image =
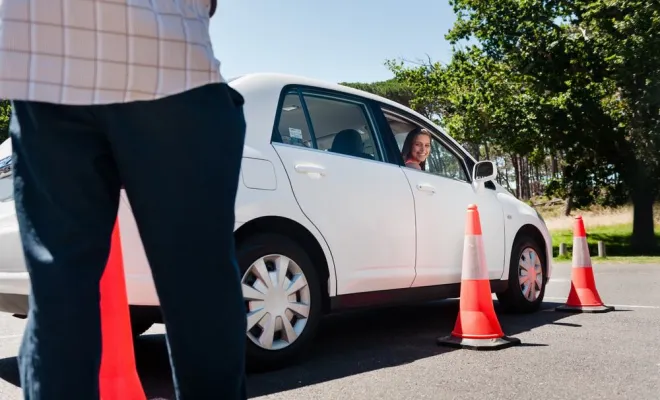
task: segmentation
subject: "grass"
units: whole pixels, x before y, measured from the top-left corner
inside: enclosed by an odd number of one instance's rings
[[[587,231],[593,228],[602,227],[632,225],[633,219],[633,210],[632,206],[624,206],[615,208],[593,207],[586,209],[581,209],[573,210],[570,216],[567,217],[563,215],[563,206],[558,206],[542,207],[535,207],[543,216],[550,231],[565,230],[573,229],[574,217],[578,215],[583,217]],[[654,207],[654,222],[656,226],[660,226],[660,203]]]
[[[592,264],[602,263],[615,264],[660,264],[660,256],[610,256],[603,258],[595,256],[597,257],[591,257]],[[566,263],[570,264],[571,260],[570,256],[566,257],[554,257],[553,261],[556,263]]]
[[[623,263],[655,263],[660,264],[660,254],[636,254],[632,252],[629,246],[632,230],[633,210],[631,206],[626,206],[615,208],[594,207],[582,210],[575,210],[567,217],[562,215],[563,205],[555,205],[546,207],[537,207],[544,217],[552,237],[553,253],[556,262],[570,262],[572,249],[574,217],[578,215],[582,215],[585,225],[590,253],[593,262]],[[660,241],[660,204],[655,207],[654,216],[656,231],[656,240]],[[602,240],[605,245],[607,258],[597,257],[597,242]],[[568,252],[566,257],[558,257],[560,243],[566,243]]]
[[[627,224],[603,225],[587,228],[587,241],[593,261],[621,262],[638,263],[660,263],[660,254],[651,254],[643,255],[633,253],[629,247],[630,239],[632,235],[632,223]],[[571,257],[573,237],[572,229],[556,229],[551,232],[553,248],[553,254],[556,261],[570,261]],[[597,245],[600,240],[605,244],[606,254],[607,258],[601,258],[597,257],[598,253]],[[559,257],[559,247],[561,243],[567,244],[568,255],[564,257]],[[656,241],[660,240],[660,234],[656,232]]]

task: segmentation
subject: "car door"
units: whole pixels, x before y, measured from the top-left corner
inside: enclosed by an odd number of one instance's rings
[[[364,99],[333,91],[306,89],[295,88],[285,93],[275,127],[273,144],[286,170],[296,199],[303,212],[320,231],[329,245],[336,268],[338,294],[344,294],[410,287],[415,277],[415,226],[414,199],[405,174],[398,166],[385,162],[383,146],[378,136],[372,113]]]
[[[431,147],[424,171],[406,167],[401,167],[409,181],[415,198],[417,238],[416,278],[412,287],[457,283],[461,280],[463,248],[467,206],[471,204],[477,204],[480,214],[486,259],[490,279],[498,279],[502,276],[504,264],[504,214],[493,190],[476,190],[472,183],[463,155],[443,134],[429,125],[423,124],[401,111],[384,110],[390,126],[400,146],[402,145],[406,135],[416,126],[425,128],[432,133]]]

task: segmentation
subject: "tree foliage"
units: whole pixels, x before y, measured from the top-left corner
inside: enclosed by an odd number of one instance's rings
[[[421,113],[426,114],[424,108],[419,106],[418,102],[413,105],[412,101],[415,97],[409,86],[397,79],[389,79],[391,80],[368,83],[352,82],[343,82],[339,84],[374,94],[391,100],[411,108]]]
[[[630,198],[635,207],[633,245],[639,250],[650,250],[655,247],[652,206],[660,187],[660,19],[660,2],[644,0],[559,0],[543,1],[499,0],[451,0],[458,19],[446,38],[454,45],[466,39],[475,39],[477,44],[463,49],[455,48],[451,63],[447,65],[432,64],[412,67],[392,61],[387,62],[396,78],[410,87],[415,96],[410,103],[430,102],[441,115],[441,120],[453,136],[464,142],[496,149],[502,154],[508,154],[516,170],[537,168],[550,158],[554,164],[562,160],[562,168],[544,181],[547,194],[561,195],[580,204],[595,202],[617,204]]]
[[[9,136],[8,132],[9,122],[11,114],[11,106],[9,101],[5,100],[0,100],[0,143],[4,142]]]

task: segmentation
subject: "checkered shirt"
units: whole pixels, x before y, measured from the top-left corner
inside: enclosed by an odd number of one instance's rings
[[[24,100],[75,105],[102,104],[156,99],[181,92],[212,82],[225,82],[220,73],[220,62],[215,59],[209,33],[211,0],[0,0],[0,99]]]

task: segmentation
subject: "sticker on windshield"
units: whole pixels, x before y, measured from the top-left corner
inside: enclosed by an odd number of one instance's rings
[[[303,140],[302,130],[301,129],[293,128],[290,127],[289,130],[289,136],[292,138]]]

